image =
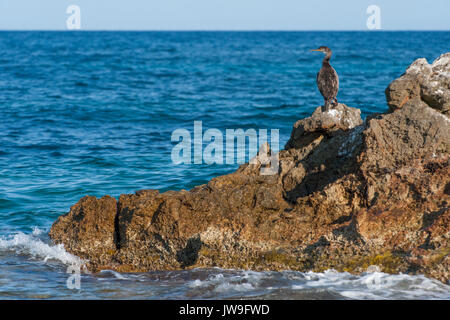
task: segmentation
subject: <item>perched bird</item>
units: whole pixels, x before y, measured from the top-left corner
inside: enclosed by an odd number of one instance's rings
[[[316,81],[320,92],[324,98],[325,102],[325,110],[329,110],[330,105],[333,106],[337,105],[337,98],[336,98],[339,88],[339,78],[337,73],[334,68],[330,64],[330,60],[332,52],[327,46],[322,46],[316,49],[310,51],[317,51],[322,52],[326,54],[324,58],[322,63],[322,67],[317,75]]]

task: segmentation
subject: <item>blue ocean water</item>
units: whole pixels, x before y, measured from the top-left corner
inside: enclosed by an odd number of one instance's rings
[[[425,57],[430,63],[441,54],[450,51],[450,32],[0,32],[0,221],[0,298],[212,298],[266,296],[284,298],[419,297],[450,298],[449,286],[422,277],[374,275],[388,284],[379,293],[366,283],[373,274],[357,277],[344,274],[258,273],[220,269],[127,275],[110,272],[84,276],[81,290],[76,291],[66,288],[67,264],[76,259],[52,244],[46,235],[52,223],[84,195],[119,195],[141,189],[181,190],[204,183],[215,176],[232,172],[238,165],[174,165],[171,160],[171,133],[180,127],[193,131],[193,121],[202,121],[203,129],[216,128],[222,131],[239,128],[279,129],[281,147],[288,140],[293,122],[310,114],[323,100],[315,86],[315,76],[321,65],[322,55],[308,50],[327,44],[334,52],[332,63],[340,77],[339,101],[362,110],[363,116],[387,110],[383,89],[415,59]]]

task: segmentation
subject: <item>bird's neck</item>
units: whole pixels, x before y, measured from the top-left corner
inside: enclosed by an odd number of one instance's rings
[[[323,64],[329,64],[331,57],[332,53],[330,52],[328,52],[324,58],[323,60]]]

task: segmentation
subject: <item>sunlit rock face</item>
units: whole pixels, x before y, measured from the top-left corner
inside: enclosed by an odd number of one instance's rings
[[[386,96],[389,107],[393,110],[400,108],[409,100],[417,99],[421,100],[429,106],[444,114],[449,115],[450,105],[450,53],[445,53],[438,58],[430,65],[425,58],[418,59],[408,67],[404,75],[392,82],[386,90]]]
[[[122,271],[168,270],[199,267],[215,267],[260,270],[281,270],[320,271],[329,269],[359,273],[376,264],[381,271],[392,273],[422,273],[446,282],[450,279],[450,171],[449,167],[450,131],[448,115],[448,70],[450,54],[444,54],[430,66],[423,58],[414,62],[403,76],[393,82],[386,91],[389,113],[369,116],[363,124],[359,110],[340,104],[328,112],[319,106],[311,117],[295,122],[289,142],[278,154],[279,168],[273,175],[261,175],[261,161],[243,165],[234,173],[214,178],[206,184],[186,191],[160,193],[156,190],[144,190],[122,196],[117,200],[107,196],[102,198],[84,197],[53,224],[49,235],[57,243],[63,243],[68,251],[85,259],[90,270],[112,269]]]

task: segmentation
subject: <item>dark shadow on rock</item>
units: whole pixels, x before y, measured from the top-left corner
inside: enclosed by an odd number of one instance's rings
[[[424,243],[419,246],[419,248],[427,250],[434,250],[435,248],[436,247],[432,244],[430,242],[431,233],[429,232],[427,232],[427,237],[424,242]]]
[[[336,224],[340,224],[350,221],[352,219],[352,215],[350,214],[351,215],[343,216],[342,216],[338,218],[331,223],[332,225]]]
[[[187,241],[186,247],[182,249],[177,252],[176,257],[182,268],[184,268],[195,264],[198,258],[198,253],[202,246],[201,238],[198,235],[197,237],[191,238]]]
[[[305,176],[303,180],[291,190],[287,191],[285,195],[286,200],[295,203],[298,198],[301,198],[322,190],[328,185],[334,182],[343,176],[349,173],[349,170],[342,170],[343,165],[342,161],[335,160],[335,162],[329,165],[326,170],[322,171],[312,172]]]
[[[81,206],[78,212],[73,215],[73,220],[77,222],[81,222],[85,217],[85,213],[83,207]]]
[[[437,170],[443,169],[448,166],[448,164],[447,162],[443,163],[437,162],[430,162],[425,165],[425,167],[426,171],[432,174],[436,173]],[[446,187],[447,189],[447,186],[450,184],[447,184]]]
[[[310,255],[314,252],[321,249],[322,248],[327,247],[331,244],[330,243],[324,236],[322,236],[314,243],[309,245],[305,248],[303,252]]]
[[[151,220],[151,224],[155,224],[155,223],[157,220],[162,211],[163,205],[164,205],[164,201],[160,203],[158,207],[155,211],[153,215]]]
[[[337,236],[341,236],[345,238],[347,241],[355,243],[360,243],[364,244],[365,242],[362,237],[359,233],[356,226],[356,222],[357,221],[353,220],[349,224],[335,229],[332,231],[333,235]]]
[[[170,248],[169,244],[164,240],[160,234],[156,233],[153,234],[155,239],[161,243],[165,250],[169,253],[173,252],[172,251]]]
[[[285,149],[287,150],[293,148],[299,149],[305,147],[309,145],[323,134],[322,132],[316,132],[305,134],[304,129],[300,128],[296,130],[299,132],[297,132],[294,130],[291,135],[291,137],[285,145]]]
[[[286,190],[284,196],[287,201],[294,203],[300,198],[308,196],[318,191],[322,191],[326,186],[355,171],[358,167],[356,157],[360,150],[362,144],[361,131],[362,126],[358,126],[348,130],[337,129],[328,131],[324,130],[317,132],[310,133],[299,139],[295,140],[291,137],[290,141],[287,145],[294,147],[298,147],[295,144],[303,145],[303,139],[310,139],[319,135],[324,135],[325,137],[314,149],[309,155],[300,162],[308,173],[295,187],[290,190]]]
[[[419,248],[427,250],[434,250],[435,246],[431,243],[430,244],[431,232],[427,231],[427,228],[431,227],[434,223],[448,208],[449,207],[445,207],[440,210],[427,213],[423,215],[422,222],[421,230],[425,230],[427,233],[427,237],[424,242],[424,243],[419,246]]]
[[[118,250],[121,248],[121,244],[120,227],[119,214],[117,211],[114,221],[114,229],[113,240],[117,250]]]
[[[441,209],[440,210],[431,212],[423,215],[422,222],[421,230],[424,230],[433,225],[434,221],[440,217],[448,208],[449,207],[445,207]]]
[[[113,239],[117,250],[118,249],[119,250],[124,244],[125,239],[121,236],[126,234],[126,227],[132,220],[132,219],[134,212],[128,208],[127,207],[123,208],[121,208],[120,204],[118,204],[117,209],[116,215],[114,221],[114,230]]]

